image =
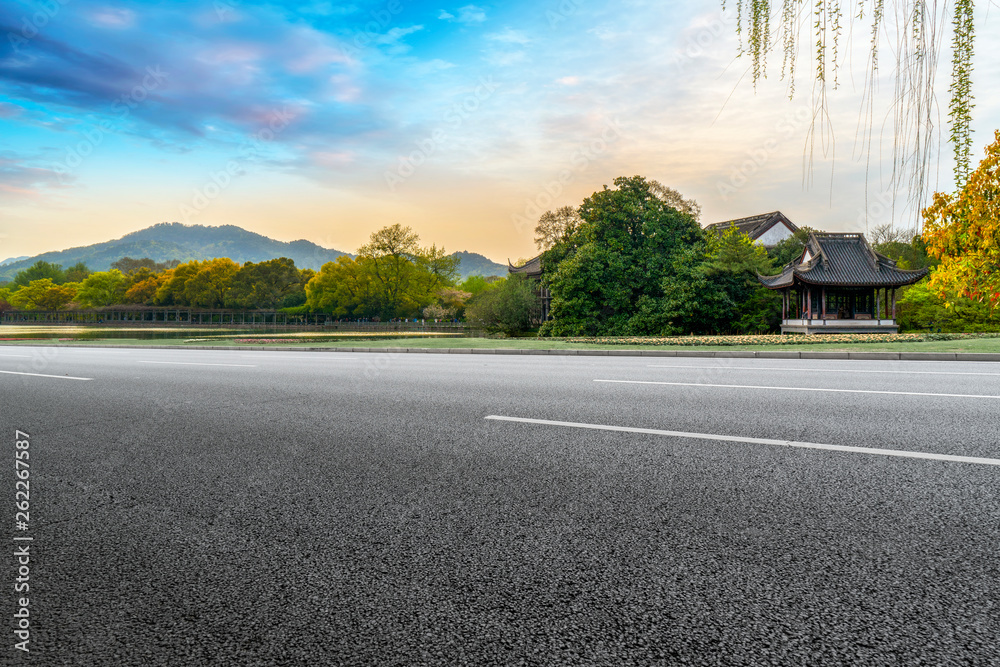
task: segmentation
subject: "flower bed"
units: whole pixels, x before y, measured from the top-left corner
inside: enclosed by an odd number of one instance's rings
[[[691,346],[745,346],[768,345],[801,345],[838,343],[843,344],[917,342],[1000,337],[1000,334],[905,333],[907,334],[860,334],[768,335],[702,336],[648,337],[578,337],[566,338],[567,342],[612,345]]]

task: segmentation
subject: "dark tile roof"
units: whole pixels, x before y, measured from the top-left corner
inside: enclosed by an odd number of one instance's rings
[[[525,274],[529,277],[536,277],[541,276],[542,272],[541,263],[541,254],[535,257],[530,259],[523,265],[519,267],[515,267],[508,262],[508,274],[521,273]]]
[[[738,219],[713,223],[706,226],[706,230],[713,230],[720,234],[733,225],[741,232],[756,240],[774,225],[783,221],[793,232],[799,230],[781,211],[774,211]]]
[[[769,288],[776,289],[792,286],[796,281],[814,285],[871,287],[897,287],[917,282],[928,273],[928,269],[906,270],[897,268],[896,262],[874,251],[862,234],[842,233],[811,233],[807,245],[811,258],[805,262],[797,261],[785,266],[780,274],[773,276],[759,276],[760,281]]]

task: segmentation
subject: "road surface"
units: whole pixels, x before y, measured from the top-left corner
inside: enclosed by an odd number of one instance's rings
[[[8,545],[30,545],[30,654],[5,646],[17,663],[44,665],[415,664],[1000,665],[1000,364],[672,358],[369,354],[270,351],[46,348],[0,346],[0,453],[15,468],[15,428],[30,437],[30,522],[22,532],[14,524],[14,477],[7,474]],[[7,594],[4,612],[13,628],[18,595]],[[20,570],[10,558],[4,590],[11,591]]]

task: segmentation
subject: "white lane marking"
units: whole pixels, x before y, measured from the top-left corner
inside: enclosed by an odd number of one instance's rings
[[[493,415],[489,415],[484,419],[576,428],[657,435],[682,438],[758,444],[878,455],[1000,466],[1000,459],[961,456],[911,451],[848,446],[758,438],[640,428],[535,419]]]
[[[24,372],[6,371],[0,371],[0,373],[16,375],[62,379],[89,381],[93,379],[91,378],[77,377],[65,375],[64,376],[44,374]]]
[[[730,388],[770,390],[818,392],[868,394],[898,395],[937,397],[978,398],[989,399],[1000,399],[999,395],[980,395],[914,392],[846,389],[767,386],[739,385],[696,383],[689,383],[654,381],[595,379],[593,382],[632,384],[661,385],[691,387]]]
[[[0,356],[7,357],[32,358],[29,356],[31,355],[8,354],[0,354]]]
[[[298,356],[271,356],[265,357],[251,354],[247,355],[238,355],[242,358],[250,358],[273,361],[274,360],[285,360],[289,359],[298,360],[329,360],[352,359],[356,359],[359,357],[347,356],[331,356],[325,353],[316,353],[315,356],[300,355]]]
[[[648,365],[652,368],[682,368],[708,370],[720,369],[729,370],[766,370],[808,372],[870,373],[914,374],[947,375],[992,376],[1000,376],[1000,373],[960,372],[934,371],[875,370],[853,369],[831,369],[779,367],[700,366],[672,365]]]
[[[163,361],[152,361],[140,360],[136,363],[159,364],[182,365],[211,366],[221,366],[244,367],[256,367],[256,365],[242,364],[209,363],[197,362],[185,362]]]

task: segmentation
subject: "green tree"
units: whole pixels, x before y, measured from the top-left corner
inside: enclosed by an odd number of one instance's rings
[[[512,274],[506,278],[496,282],[470,299],[466,306],[466,320],[470,325],[482,328],[490,333],[500,333],[511,336],[528,331],[540,315],[539,301],[533,281],[520,274]]]
[[[115,268],[105,272],[92,273],[81,282],[75,298],[82,306],[92,308],[101,307],[124,303],[129,281],[127,277]]]
[[[942,296],[929,286],[929,280],[925,279],[912,286],[903,288],[905,290],[897,301],[897,317],[901,331],[962,332],[1000,332],[1000,315],[986,302],[981,302],[954,294]]]
[[[484,277],[476,275],[467,277],[458,287],[463,291],[475,295],[487,288],[490,283]]]
[[[92,273],[85,263],[81,261],[69,267],[65,272],[65,282],[80,283]]]
[[[544,278],[552,294],[551,320],[543,325],[542,333],[550,335],[604,334],[619,335],[649,333],[641,323],[649,319],[633,320],[641,305],[649,311],[663,295],[663,281],[674,273],[674,258],[678,252],[693,245],[705,246],[703,231],[691,214],[679,211],[663,199],[663,186],[638,176],[615,178],[616,189],[605,188],[585,199],[579,209],[583,223],[571,234],[542,255]]]
[[[382,317],[389,318],[403,315],[414,306],[410,298],[410,287],[416,273],[415,260],[420,250],[418,243],[419,237],[408,227],[395,224],[372,233],[369,243],[358,249],[358,256],[367,260],[366,264],[374,283],[377,307]]]
[[[372,259],[365,257],[360,257],[356,260],[344,255],[335,261],[324,264],[319,272],[307,282],[305,289],[309,309],[316,312],[326,312],[338,317],[364,318],[376,316],[379,312],[378,289],[372,274]]]
[[[742,334],[776,331],[780,323],[781,299],[778,293],[763,286],[758,279],[758,275],[772,275],[774,271],[771,258],[765,249],[732,225],[724,234],[710,236],[705,264],[705,274],[714,284],[714,288],[725,294],[726,300],[720,299],[715,303],[719,309],[716,313],[717,323],[714,328],[715,332]]]
[[[303,275],[296,267],[293,260],[285,257],[258,263],[246,262],[233,277],[228,298],[228,305],[237,308],[268,309],[298,305],[305,302]]]
[[[209,308],[219,308],[225,305],[232,280],[240,270],[239,265],[229,258],[214,258],[214,259],[203,262],[198,271],[185,282],[184,293],[187,303],[193,306]]]
[[[14,278],[13,283],[19,286],[26,286],[33,281],[45,279],[49,279],[55,284],[61,284],[66,282],[66,273],[59,264],[54,264],[40,260],[30,267],[17,273]]]
[[[791,236],[784,239],[767,251],[775,268],[779,269],[801,257],[811,233],[817,230],[807,226],[802,226]]]

